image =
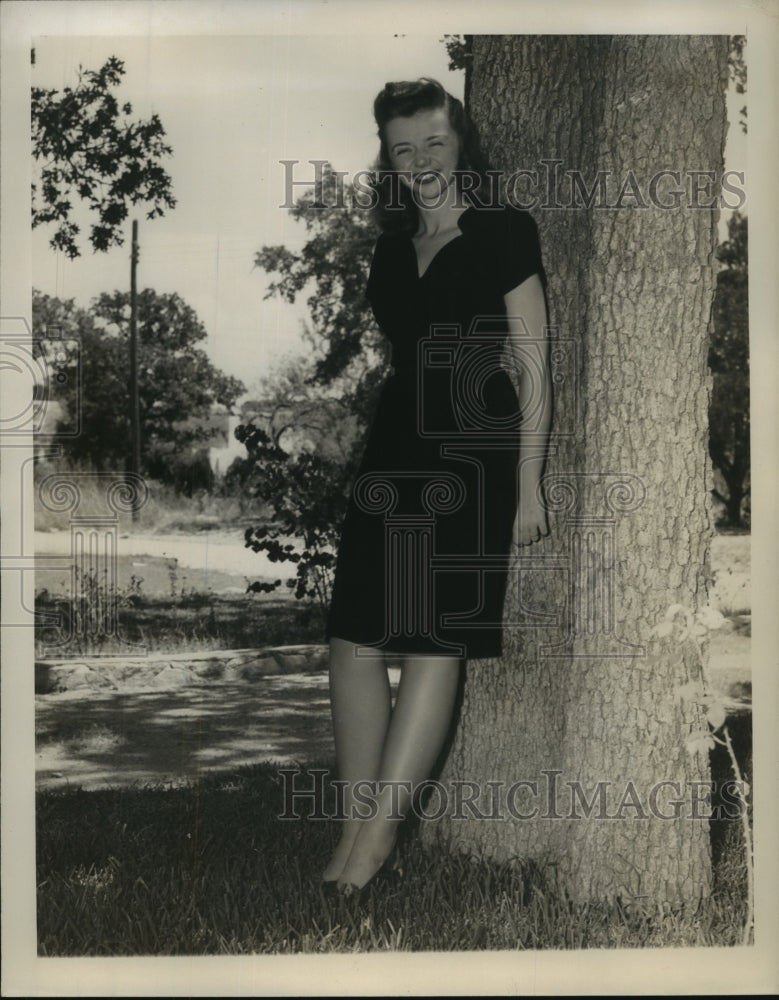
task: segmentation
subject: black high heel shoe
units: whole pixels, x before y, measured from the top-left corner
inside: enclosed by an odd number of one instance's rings
[[[357,901],[361,898],[365,898],[373,888],[381,890],[392,890],[398,887],[403,877],[403,871],[402,864],[396,850],[394,849],[370,879],[361,888],[352,883],[335,883],[342,898]]]
[[[326,901],[332,901],[337,900],[341,893],[341,888],[339,885],[337,880],[327,880],[321,879],[319,882],[319,891]]]

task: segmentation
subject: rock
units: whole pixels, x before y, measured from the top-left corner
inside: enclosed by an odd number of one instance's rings
[[[720,657],[720,661],[709,665],[709,675],[713,692],[727,700],[746,705],[751,705],[752,694],[751,671],[748,664],[740,663],[737,657]]]
[[[328,670],[329,664],[329,648],[326,646],[316,646],[310,648],[308,658],[308,672],[324,672]]]
[[[150,670],[151,665],[147,659],[135,659],[115,661],[111,663],[110,667],[112,674],[117,682],[135,681],[139,675],[148,674]]]
[[[230,651],[227,654],[226,667],[233,670],[237,669],[244,664],[256,661],[260,657],[265,655],[263,651],[256,649],[248,649],[250,650]]]
[[[156,687],[178,687],[191,684],[197,679],[191,670],[177,666],[168,665],[149,680],[151,684]]]
[[[237,676],[242,680],[252,682],[266,676],[276,675],[282,672],[280,665],[274,657],[270,656],[256,656],[253,660],[241,663],[236,669]]]
[[[308,658],[303,654],[284,653],[274,650],[273,654],[280,668],[280,672],[286,674],[299,673],[303,673],[307,672],[308,662]]]
[[[325,672],[328,666],[329,646],[296,644],[265,649],[249,649],[170,654],[130,655],[123,657],[86,657],[82,660],[42,660],[35,663],[35,690],[37,694],[48,694],[85,688],[142,689],[241,681],[252,683],[266,676],[302,673],[308,674]]]
[[[190,664],[191,669],[200,679],[214,680],[222,678],[225,674],[227,661],[223,658],[213,657],[205,660],[191,661]]]
[[[53,678],[54,684],[52,691],[57,692],[69,691],[82,688],[97,689],[107,687],[114,687],[112,681],[102,674],[83,663],[77,663],[55,670]]]
[[[273,655],[279,663],[282,672],[286,674],[291,673],[308,673],[321,672],[327,669],[329,660],[329,648],[324,645],[315,645],[309,646],[299,645],[293,646],[285,646],[275,647],[267,652]]]
[[[55,683],[54,673],[50,664],[38,660],[35,664],[34,689],[36,694],[47,694],[53,692]]]
[[[745,681],[733,680],[728,690],[728,695],[734,702],[746,707],[752,705],[752,687],[751,682]]]
[[[751,579],[749,574],[737,573],[728,570],[718,572],[710,597],[711,604],[725,615],[732,616],[738,614],[749,613],[751,609]]]

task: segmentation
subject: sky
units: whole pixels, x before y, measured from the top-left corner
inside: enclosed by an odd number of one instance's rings
[[[293,179],[306,181],[314,177],[310,160],[325,159],[351,175],[370,166],[378,149],[372,113],[372,100],[387,80],[431,75],[461,99],[465,74],[450,70],[441,31],[436,33],[363,35],[350,46],[339,35],[166,35],[86,37],[42,36],[35,38],[34,85],[59,89],[77,82],[77,68],[98,69],[111,54],[123,60],[126,70],[116,96],[131,103],[133,120],[159,114],[174,153],[164,160],[178,205],[163,217],[148,221],[140,204],[127,220],[125,246],[94,254],[88,242],[89,212],[78,210],[75,217],[82,227],[81,257],[73,261],[48,246],[54,227],[42,225],[32,232],[32,284],[43,292],[87,306],[100,292],[129,288],[130,218],[139,219],[138,288],[153,287],[158,293],[177,293],[196,311],[209,334],[205,349],[217,367],[241,379],[249,389],[285,357],[305,351],[300,331],[307,312],[302,298],[293,306],[276,297],[264,299],[271,276],[254,266],[254,254],[264,245],[283,244],[293,249],[301,247],[305,229],[285,210],[285,160],[298,160]],[[729,131],[727,158],[730,168],[745,169],[746,141],[735,121]]]
[[[368,36],[347,49],[338,37],[260,36],[65,38],[42,37],[35,40],[34,85],[59,89],[76,83],[78,65],[97,70],[111,54],[123,60],[126,71],[116,97],[132,104],[132,119],[159,115],[174,153],[164,161],[178,205],[162,217],[149,222],[141,205],[127,220],[125,246],[94,254],[86,239],[90,213],[79,211],[81,257],[73,261],[48,246],[54,226],[40,226],[32,233],[33,285],[43,292],[86,305],[100,292],[129,288],[130,218],[139,219],[138,287],[178,293],[195,310],[209,332],[205,348],[216,366],[250,386],[285,356],[303,351],[300,333],[306,307],[264,298],[271,277],[254,265],[254,254],[264,245],[302,246],[304,229],[285,208],[285,160],[300,160],[293,173],[294,181],[314,178],[310,160],[329,160],[335,168],[353,174],[370,166],[378,150],[371,103],[386,81],[432,75],[461,99],[465,75],[448,70],[448,56],[440,34],[419,36]]]

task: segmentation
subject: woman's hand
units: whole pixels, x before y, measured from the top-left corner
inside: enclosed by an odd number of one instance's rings
[[[530,498],[521,498],[514,528],[514,543],[519,546],[526,546],[538,541],[543,537],[549,534],[549,530],[546,510],[543,504],[534,491]]]
[[[534,273],[504,296],[509,330],[508,341],[514,369],[518,374],[520,402],[533,401],[533,419],[522,423],[519,430],[519,504],[514,529],[514,541],[517,546],[526,546],[538,541],[549,534],[546,509],[538,490],[543,475],[552,416],[552,385],[549,362],[549,339],[545,295],[540,276]]]

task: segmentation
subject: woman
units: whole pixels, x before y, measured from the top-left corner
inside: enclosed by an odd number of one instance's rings
[[[429,777],[450,726],[463,662],[502,654],[501,619],[512,539],[522,546],[539,540],[548,530],[539,488],[551,415],[551,391],[545,342],[546,312],[541,261],[535,226],[526,212],[488,202],[485,169],[473,129],[460,104],[435,81],[424,78],[411,83],[387,84],[373,105],[380,140],[378,217],[383,230],[374,252],[367,293],[380,328],[392,344],[392,373],[383,386],[342,532],[329,622],[331,703],[339,778],[344,782],[344,818],[339,842],[322,878],[347,893],[361,889],[383,866],[394,846],[399,823],[412,803],[415,788]],[[384,653],[401,654],[403,670],[393,710]],[[517,367],[523,405],[533,396],[533,420],[523,420],[505,362]]]

